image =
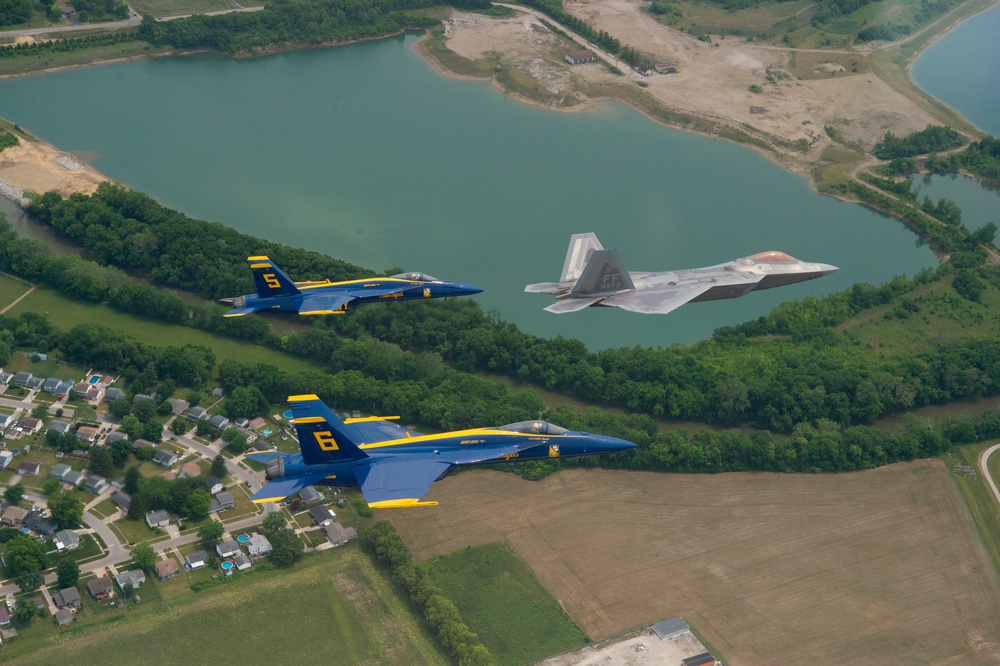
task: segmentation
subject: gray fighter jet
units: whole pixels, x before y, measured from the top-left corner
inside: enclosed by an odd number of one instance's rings
[[[617,307],[630,311],[647,314],[665,314],[687,303],[741,297],[752,291],[782,286],[818,278],[838,270],[834,265],[802,262],[782,252],[768,251],[714,266],[666,272],[630,272],[626,270],[617,250],[605,250],[593,233],[572,235],[559,283],[530,284],[525,287],[525,292],[550,294],[557,297],[557,302],[544,310],[555,313],[575,312],[590,306]]]

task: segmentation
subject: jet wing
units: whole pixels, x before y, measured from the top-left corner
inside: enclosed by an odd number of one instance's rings
[[[271,481],[251,497],[251,501],[255,503],[261,503],[279,501],[325,478],[326,474],[322,473],[292,477],[285,477]]]
[[[708,291],[715,285],[710,282],[697,282],[688,284],[669,286],[645,290],[639,290],[616,294],[603,299],[602,305],[616,307],[629,311],[646,314],[665,314],[689,302]]]
[[[270,461],[288,455],[286,453],[278,451],[266,451],[262,452],[252,452],[245,454],[245,457],[260,463],[265,464]]]
[[[602,296],[597,297],[583,298],[564,298],[549,306],[543,309],[546,311],[559,314],[560,313],[575,312],[602,301],[606,301],[608,297]]]
[[[334,294],[310,294],[306,293],[303,298],[299,308],[299,315],[316,315],[339,314],[343,313],[342,307],[352,301],[356,300],[356,297],[351,295],[342,293]]]
[[[420,435],[420,433],[413,431],[393,422],[382,420],[372,419],[356,421],[349,420],[345,422],[345,426],[350,429],[352,439],[361,445],[407,438]]]
[[[255,312],[258,308],[250,306],[252,307],[238,307],[224,313],[222,317],[234,317],[243,316]]]
[[[420,498],[428,492],[430,485],[451,468],[452,463],[436,458],[427,458],[421,459],[408,458],[396,460],[376,460],[356,466],[354,470],[355,477],[368,504],[373,508],[391,508],[415,506],[433,506],[438,502],[420,502]]]

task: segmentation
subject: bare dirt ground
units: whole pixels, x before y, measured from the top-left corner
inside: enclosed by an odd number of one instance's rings
[[[661,641],[651,629],[627,636],[620,639],[586,647],[580,650],[551,658],[539,663],[539,666],[618,666],[671,665],[680,664],[683,659],[701,654],[707,651],[704,645],[690,632]]]
[[[41,193],[52,190],[66,196],[75,192],[89,194],[95,191],[99,183],[108,179],[92,168],[83,164],[71,155],[59,151],[50,145],[40,141],[30,142],[22,139],[20,145],[8,148],[0,152],[0,178],[22,189]],[[83,167],[73,171],[53,161],[61,156]]]
[[[480,471],[457,474],[434,485],[427,499],[441,501],[437,508],[386,512],[419,560],[495,540],[507,540],[585,632],[595,641],[681,614],[732,666],[770,666],[781,663],[1000,664],[1000,584],[977,537],[969,512],[947,470],[938,461],[922,461],[851,474],[823,475],[738,474],[684,475],[595,470],[570,470],[536,483],[498,472]]]
[[[655,60],[674,63],[679,73],[645,77],[646,91],[661,107],[711,119],[744,130],[746,125],[790,143],[805,140],[810,145],[809,151],[780,151],[787,167],[804,173],[831,141],[823,128],[833,126],[844,139],[871,148],[889,129],[902,136],[936,122],[932,116],[870,72],[853,74],[835,61],[849,52],[830,52],[831,63],[818,63],[817,68],[829,77],[799,79],[790,75],[790,50],[751,44],[739,38],[714,39],[710,44],[658,23],[640,10],[641,0],[592,0],[565,3],[566,10],[617,37]],[[581,81],[598,85],[637,85],[626,77],[614,76],[604,64],[568,65],[561,56],[578,46],[548,31],[536,19],[524,14],[501,19],[456,12],[447,23],[447,48],[472,61],[490,56],[535,78],[551,91]],[[755,83],[763,89],[759,94],[748,90]],[[765,108],[764,113],[751,113],[750,106]],[[768,70],[775,74],[773,83],[767,80]],[[862,50],[850,53],[863,59]]]

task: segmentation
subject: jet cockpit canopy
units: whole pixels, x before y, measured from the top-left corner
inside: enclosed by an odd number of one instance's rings
[[[526,421],[505,425],[498,428],[499,430],[503,430],[528,434],[540,434],[561,435],[566,434],[569,430],[545,421],[537,420],[533,421]]]
[[[436,278],[420,272],[406,272],[391,276],[391,277],[416,281],[437,282],[441,281]]]

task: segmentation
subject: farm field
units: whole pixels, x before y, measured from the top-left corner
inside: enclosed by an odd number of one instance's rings
[[[457,606],[464,620],[479,636],[501,666],[533,663],[548,656],[580,648],[586,644],[586,638],[552,596],[539,583],[534,574],[505,543],[492,543],[455,552],[432,561],[431,578]]]
[[[447,665],[447,660],[402,603],[389,584],[356,547],[347,547],[309,558],[292,570],[254,573],[241,580],[145,608],[134,608],[125,616],[112,614],[107,622],[86,627],[86,631],[63,630],[26,655],[18,654],[16,642],[4,659],[16,657],[19,664],[85,663],[147,663],[152,654],[156,664],[223,664],[250,661],[278,664],[301,663]]]
[[[693,475],[574,469],[535,483],[488,469],[460,474],[435,484],[426,499],[441,502],[435,509],[388,512],[390,518],[419,561],[482,543],[506,540],[592,640],[601,639],[676,615],[683,616],[728,665],[765,666],[779,663],[996,664],[1000,658],[1000,581],[979,539],[967,507],[948,469],[938,460],[926,460],[861,472],[830,475],[733,474]]]

